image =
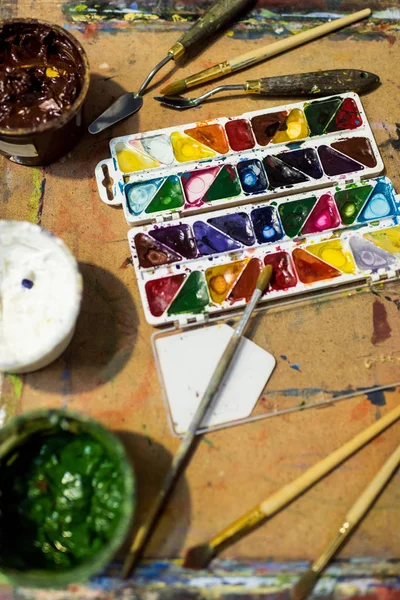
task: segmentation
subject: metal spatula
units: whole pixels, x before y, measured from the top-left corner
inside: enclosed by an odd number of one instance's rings
[[[165,58],[157,64],[144,81],[138,92],[129,92],[122,95],[88,127],[90,133],[95,134],[100,132],[108,127],[137,112],[143,105],[143,95],[150,82],[159,70],[171,60],[177,60],[187,52],[197,47],[200,51],[205,41],[235,18],[254,4],[254,0],[217,0],[194,24],[189,30],[185,32],[169,50]]]
[[[380,81],[378,75],[365,71],[349,69],[345,70],[332,70],[273,77],[247,81],[243,84],[236,84],[220,86],[196,98],[160,96],[154,98],[168,107],[180,110],[195,107],[214,95],[226,91],[239,91],[249,94],[255,94],[263,96],[296,97],[310,97],[325,96],[352,91],[360,94],[377,86]]]

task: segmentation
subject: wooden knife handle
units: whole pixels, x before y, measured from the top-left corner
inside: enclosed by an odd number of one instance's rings
[[[201,50],[206,40],[237,17],[238,15],[247,10],[254,4],[254,0],[216,0],[210,7],[194,24],[190,29],[183,34],[177,43],[183,46],[185,52],[186,52],[198,46],[198,50]]]
[[[265,78],[257,80],[247,81],[245,85],[247,93],[255,93],[267,96],[305,96],[303,97],[325,96],[353,91],[357,93],[362,93],[374,87],[379,84],[379,77],[375,74],[359,70],[348,69],[346,70],[331,70]]]

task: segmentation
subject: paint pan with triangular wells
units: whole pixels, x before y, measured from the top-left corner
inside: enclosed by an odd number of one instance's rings
[[[146,321],[159,328],[152,341],[172,431],[178,435],[184,433],[231,331],[230,327],[240,316],[253,291],[263,264],[273,265],[273,278],[259,305],[258,312],[269,311],[266,319],[255,318],[237,366],[214,410],[202,424],[201,431],[209,430],[330,402],[362,392],[377,394],[394,383],[390,362],[375,356],[375,344],[379,344],[379,356],[392,357],[400,342],[400,331],[396,333],[385,326],[372,335],[368,330],[371,319],[367,315],[378,314],[376,291],[385,283],[385,298],[391,298],[392,286],[396,286],[400,268],[400,204],[389,178],[381,177],[383,163],[359,98],[353,93],[249,113],[233,118],[225,118],[117,138],[110,142],[112,158],[101,162],[95,169],[101,199],[109,204],[122,204],[127,222],[133,226],[128,236]]]
[[[101,199],[108,204],[122,204],[127,222],[133,225],[196,213],[203,210],[245,204],[255,198],[271,199],[288,193],[294,193],[325,186],[353,177],[364,178],[379,174],[384,167],[358,95],[351,93],[308,102],[296,103],[277,108],[252,112],[233,118],[221,118],[209,121],[116,138],[110,141],[111,158],[100,162],[95,169]]]

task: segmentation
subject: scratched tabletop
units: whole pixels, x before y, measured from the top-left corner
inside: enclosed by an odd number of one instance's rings
[[[73,341],[61,358],[42,371],[24,376],[3,376],[0,415],[3,422],[15,414],[38,408],[65,407],[89,414],[120,434],[135,464],[139,489],[139,501],[134,528],[143,520],[178,444],[169,429],[151,346],[152,328],[145,322],[127,243],[127,225],[120,209],[107,206],[99,200],[94,177],[95,164],[109,155],[108,142],[111,137],[270,107],[284,104],[283,99],[228,98],[206,104],[192,112],[175,112],[159,106],[151,97],[167,80],[189,74],[326,20],[334,8],[337,15],[366,6],[361,0],[334,1],[312,0],[302,3],[302,14],[293,14],[293,2],[263,0],[245,21],[220,36],[213,45],[179,70],[170,65],[157,77],[140,113],[94,138],[88,134],[66,158],[46,168],[25,168],[0,157],[0,218],[34,221],[63,239],[79,261],[84,280],[84,302]],[[291,480],[395,406],[400,400],[398,388],[383,393],[363,395],[319,409],[313,408],[207,434],[198,449],[148,547],[148,558],[179,558],[189,546],[203,542],[236,517]],[[75,34],[88,52],[92,75],[86,111],[88,123],[124,91],[137,90],[145,76],[208,2],[161,0],[87,3],[52,0],[0,0],[0,17],[40,17],[64,26]],[[230,77],[229,83],[257,77],[333,68],[370,69],[381,76],[382,86],[362,99],[384,160],[387,174],[400,192],[400,105],[399,101],[400,13],[393,2],[374,0],[374,18]],[[241,559],[295,560],[313,558],[337,528],[345,512],[399,442],[399,425],[394,426],[267,524],[226,551],[223,557]],[[353,319],[344,306],[337,326],[330,330],[330,343],[341,349],[360,377],[378,365],[384,366],[385,383],[400,379],[400,287],[394,284],[363,296],[357,329],[343,342],[345,332],[353,332]],[[288,359],[278,364],[280,388],[271,391],[283,399],[287,389],[293,397],[311,384],[301,368],[314,370],[317,380],[323,382],[327,362],[320,362],[325,332],[320,330],[320,342],[307,348],[307,331],[317,333],[332,301],[308,311],[306,325],[301,308],[271,322]],[[341,557],[395,557],[399,555],[400,475],[394,477],[364,522],[342,551]],[[369,355],[357,355],[357,337],[365,340]]]

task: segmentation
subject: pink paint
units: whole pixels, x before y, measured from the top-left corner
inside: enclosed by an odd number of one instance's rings
[[[249,122],[245,119],[238,119],[236,120],[232,120],[226,123],[225,127],[232,150],[237,151],[245,150],[253,148],[255,146],[255,142],[251,127]]]
[[[314,208],[310,214],[301,232],[303,234],[308,234],[319,233],[319,232],[338,227],[341,223],[336,204],[331,194],[327,193],[322,195]]]
[[[184,174],[182,177],[182,182],[186,199],[186,205],[193,207],[198,207],[203,204],[202,200],[214,181],[221,167],[215,167]]]

